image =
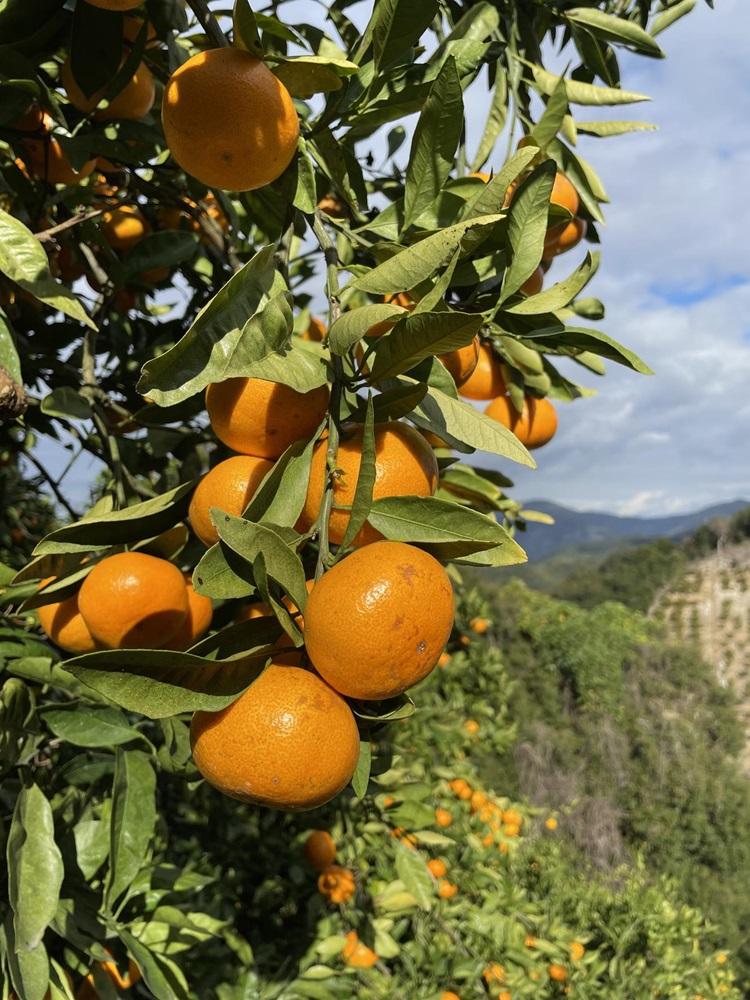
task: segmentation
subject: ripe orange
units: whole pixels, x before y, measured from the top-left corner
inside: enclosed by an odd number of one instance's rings
[[[340,792],[352,777],[359,756],[359,734],[353,714],[344,700],[314,673],[297,667],[278,665],[272,662],[239,698],[219,713],[196,711],[191,724],[191,739],[195,764],[208,782],[226,795],[251,803],[289,811],[312,809],[328,801]]]
[[[311,438],[320,425],[328,407],[329,391],[325,385],[305,393],[300,393],[283,384],[252,378],[232,378],[209,385],[206,394],[206,405],[214,434],[229,447],[241,453],[272,459],[278,458],[296,440]]]
[[[461,1000],[461,998],[455,993],[451,991],[443,991],[440,996],[440,1000]]]
[[[78,592],[62,601],[42,606],[38,610],[39,622],[46,635],[58,646],[67,652],[79,655],[94,651],[97,646],[80,612],[78,604]],[[55,578],[51,577],[43,581],[42,586],[51,582]]]
[[[102,99],[106,88],[101,89],[90,96],[85,94],[75,81],[69,57],[62,66],[60,79],[68,99],[73,106],[85,114],[93,113],[93,118],[98,121],[107,121],[117,119],[126,119],[135,120],[143,118],[152,108],[156,94],[154,77],[145,63],[141,62],[130,79],[118,93],[114,95],[105,107],[95,110]]]
[[[430,859],[427,863],[427,867],[430,872],[435,878],[439,878],[445,876],[447,872],[447,867],[445,862],[441,859]]]
[[[113,249],[117,251],[126,251],[131,249],[150,231],[150,226],[137,206],[131,205],[122,205],[103,212],[100,218],[100,224],[102,236],[106,243]]]
[[[173,637],[184,624],[188,611],[188,596],[184,578],[179,569],[164,559],[138,552],[126,552],[107,557],[96,565],[84,581],[79,592],[79,609],[93,637],[101,646],[111,649],[140,648],[160,648]]]
[[[473,372],[460,388],[461,395],[467,398],[475,400],[489,400],[506,392],[506,386],[503,374],[503,366],[496,356],[490,344],[484,341],[480,346],[476,367]]]
[[[183,650],[190,648],[209,630],[213,614],[213,605],[211,599],[204,595],[198,594],[194,589],[191,576],[188,572],[183,574],[187,590],[188,604],[188,611],[185,621],[174,636],[166,643],[164,648]]]
[[[476,735],[479,731],[480,727],[478,721],[471,719],[465,720],[464,726],[465,730],[471,735]],[[476,792],[475,795],[479,795],[482,793]]]
[[[450,663],[451,659],[451,655],[445,651],[441,653],[437,663],[437,667],[444,668]]]
[[[503,823],[516,825],[520,828],[523,822],[523,817],[515,808],[509,808],[511,809],[504,810],[502,814]]]
[[[564,966],[557,963],[551,963],[548,967],[548,973],[551,980],[559,982],[564,982],[567,978],[567,972]]]
[[[477,790],[473,792],[470,800],[470,804],[472,812],[477,812],[488,803],[487,797],[482,791]]]
[[[505,983],[506,973],[505,969],[500,963],[492,963],[483,970],[482,977],[488,986],[494,983]]]
[[[478,336],[468,346],[437,356],[452,376],[458,388],[462,387],[472,375],[478,364],[481,343]]]
[[[486,415],[498,421],[513,432],[522,443],[529,449],[539,448],[548,443],[556,433],[558,421],[556,411],[552,403],[546,398],[539,399],[530,396],[526,397],[520,415],[508,396],[499,396],[488,405],[485,410]]]
[[[520,832],[520,828],[519,824],[506,822],[503,824],[502,831],[506,837],[513,838],[518,836]]]
[[[421,433],[408,424],[395,421],[375,426],[375,480],[372,498],[412,495],[424,497],[433,495],[438,484],[438,465],[433,451]],[[337,471],[334,481],[333,509],[329,521],[329,540],[335,544],[342,543],[350,515],[347,509],[353,503],[361,461],[363,429],[360,424],[344,429],[348,436],[341,439],[336,460]],[[314,449],[306,498],[301,517],[301,524],[307,529],[315,524],[322,502],[327,479],[327,455],[328,441],[324,439],[317,443]],[[358,547],[368,544],[383,536],[366,523],[355,538],[353,544]]]
[[[319,674],[338,691],[349,697],[378,700],[398,695],[422,679],[433,669],[451,631],[454,613],[454,600],[450,580],[441,564],[428,553],[401,542],[379,541],[356,551],[337,564],[320,578],[313,588],[305,608],[305,639],[308,653]]]
[[[42,120],[42,134],[38,137],[24,139],[23,145],[26,165],[30,174],[51,184],[73,185],[88,176],[94,169],[95,159],[87,160],[78,171],[72,166],[59,142],[52,134],[53,121],[49,115],[44,114]]]
[[[302,339],[307,341],[318,342],[322,342],[326,336],[327,330],[326,324],[320,319],[316,317],[311,317],[308,327],[302,334]]]
[[[531,296],[538,294],[543,289],[544,271],[540,265],[519,289],[526,295]]]
[[[183,169],[208,186],[237,191],[257,189],[277,179],[285,170],[295,154],[299,132],[298,116],[288,91],[261,60],[238,48],[226,47],[197,53],[175,71],[165,86],[162,108],[162,120],[167,143],[174,158]]]
[[[558,827],[558,821],[555,817],[551,816],[544,821],[544,825],[547,830],[554,832]]]
[[[524,946],[531,949],[536,947],[537,943],[536,937],[530,934],[527,934],[524,939]]]
[[[317,870],[323,870],[334,863],[336,856],[336,845],[329,832],[322,830],[315,830],[310,833],[305,842],[303,849],[304,856],[310,865]]]
[[[249,455],[237,455],[223,461],[210,470],[200,481],[191,500],[188,517],[193,531],[206,546],[214,545],[218,540],[218,533],[210,518],[209,509],[215,508],[235,516],[241,516],[265,476],[272,469],[272,463],[265,459]]]
[[[317,206],[319,210],[334,218],[339,219],[345,218],[349,215],[347,208],[343,201],[334,193],[328,193],[318,202]]]
[[[445,879],[440,879],[438,885],[438,894],[441,899],[449,899],[454,897],[459,891],[458,886]]]
[[[317,881],[318,891],[332,903],[339,904],[347,902],[355,895],[356,885],[353,872],[347,868],[332,864],[326,867],[321,873]]]
[[[571,958],[574,962],[580,961],[584,957],[586,949],[582,943],[576,940],[571,942],[570,948]]]
[[[355,968],[370,968],[376,964],[378,960],[377,954],[358,939],[357,931],[349,931],[346,936],[346,942],[342,951],[342,956],[346,964]]]
[[[437,808],[435,811],[435,821],[437,825],[444,828],[452,825],[453,819],[453,815],[449,810],[442,808]]]
[[[87,0],[85,1],[101,9],[113,11],[126,11],[131,10],[139,6],[142,0]]]
[[[579,244],[586,234],[587,228],[587,221],[577,217],[567,223],[552,227],[548,230],[544,244],[543,255],[545,260],[569,251]]]
[[[130,990],[141,978],[140,969],[131,958],[128,962],[128,970],[123,976],[114,960],[98,963],[109,976],[115,986],[121,990]],[[98,1000],[99,994],[95,985],[95,980],[93,972],[89,972],[76,991],[76,1000]],[[50,995],[46,993],[45,1000]],[[109,949],[103,949],[109,953]]]
[[[489,627],[489,622],[486,618],[477,616],[471,619],[469,623],[469,628],[476,634],[485,634]]]
[[[562,172],[558,171],[556,174],[550,198],[550,204],[565,208],[574,216],[578,210],[580,201],[576,188],[574,186]]]

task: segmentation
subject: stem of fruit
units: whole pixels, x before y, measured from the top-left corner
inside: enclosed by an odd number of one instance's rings
[[[315,574],[317,580],[330,562],[330,552],[328,536],[329,521],[333,503],[334,480],[339,442],[339,427],[342,389],[345,381],[342,359],[337,355],[332,355],[333,377],[328,423],[327,467],[328,478],[316,526],[318,532],[319,550]],[[326,290],[329,306],[329,330],[340,314],[340,289],[338,279],[338,257],[336,248],[325,228],[320,211],[316,211],[312,221],[312,229],[323,252],[326,264]]]
[[[188,4],[211,40],[219,47],[229,47],[230,43],[210,9],[206,0],[188,0]]]

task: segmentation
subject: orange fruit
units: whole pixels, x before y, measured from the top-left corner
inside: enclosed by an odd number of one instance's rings
[[[540,265],[525,282],[521,285],[520,289],[525,295],[530,296],[538,294],[543,289],[544,271]]]
[[[79,609],[93,637],[101,646],[111,649],[140,648],[163,648],[162,644],[172,639],[184,624],[188,613],[188,595],[183,575],[177,567],[164,559],[138,552],[126,552],[110,556],[97,563],[84,581],[79,592]]]
[[[459,388],[464,385],[476,369],[479,357],[481,344],[479,337],[475,337],[471,344],[453,351],[438,356],[438,358],[448,370]]]
[[[329,391],[325,385],[305,393],[300,393],[283,384],[252,378],[232,378],[209,385],[206,394],[206,404],[213,431],[219,439],[229,447],[241,453],[272,459],[278,458],[294,441],[310,438],[320,426],[328,407]]]
[[[322,342],[327,334],[327,327],[323,321],[316,317],[311,317],[308,327],[302,334],[302,339],[307,341]]]
[[[440,1000],[460,1000],[460,997],[455,993],[451,991],[443,991],[440,996]]]
[[[469,788],[470,787],[465,779],[457,778],[451,780],[448,784],[448,786],[456,795],[460,797],[460,793]]]
[[[556,433],[558,421],[556,411],[552,403],[546,398],[538,399],[527,395],[524,401],[522,412],[519,414],[508,396],[498,396],[485,409],[485,414],[509,428],[529,450],[541,447],[548,443]]]
[[[37,611],[41,627],[47,636],[64,651],[78,655],[94,651],[97,646],[80,612],[78,602],[78,592],[62,601],[41,606]],[[45,586],[56,578],[50,577],[43,581],[41,586]]]
[[[30,174],[51,184],[73,185],[88,176],[94,169],[95,159],[87,160],[78,171],[72,166],[59,142],[52,134],[53,120],[45,113],[42,118],[42,126],[43,134],[39,137],[24,139],[23,145],[26,165]]]
[[[106,10],[124,12],[140,6],[142,0],[85,0],[93,6]]]
[[[339,219],[346,218],[348,214],[347,208],[343,201],[334,193],[327,193],[317,204],[318,209],[325,213],[333,218]]]
[[[554,832],[558,827],[558,821],[555,817],[551,816],[544,821],[544,825],[547,830]]]
[[[142,28],[144,22],[143,18],[135,16],[124,16],[122,23],[122,32],[124,43],[131,43],[130,48],[137,39]],[[149,49],[160,46],[160,42],[154,25],[149,22],[147,26],[145,48]]]
[[[447,871],[446,863],[441,859],[430,859],[427,863],[427,867],[431,874],[436,878],[440,878],[446,875]]]
[[[503,374],[503,366],[496,356],[490,344],[482,341],[479,348],[477,363],[473,372],[460,388],[461,395],[467,398],[475,400],[489,400],[506,392],[506,386]]]
[[[220,712],[196,712],[191,723],[191,740],[195,764],[206,780],[224,794],[251,803],[289,811],[312,809],[330,800],[348,784],[356,766],[359,753],[359,734],[354,717],[347,703],[321,679],[311,672],[297,667],[278,665],[272,662],[239,698]]]
[[[471,735],[475,735],[479,732],[480,726],[477,721],[472,719],[465,720],[464,726],[465,730]],[[482,795],[478,792],[475,792],[474,795]],[[473,795],[472,800],[473,802]]]
[[[425,497],[433,495],[438,484],[438,465],[433,451],[421,433],[408,424],[395,421],[375,426],[375,481],[373,489],[373,498],[411,495]],[[342,543],[350,516],[349,511],[344,509],[353,503],[361,461],[363,429],[361,425],[350,425],[344,432],[337,452],[333,492],[333,508],[329,521],[329,540],[335,544]],[[299,522],[306,530],[315,524],[322,503],[328,475],[327,462],[328,440],[322,439],[314,448],[306,499]],[[381,534],[366,523],[352,542],[354,546],[363,546],[381,538]]]
[[[445,879],[440,879],[438,885],[438,894],[441,899],[449,899],[454,897],[459,891],[458,886]]]
[[[197,53],[175,71],[165,86],[162,107],[162,120],[167,143],[174,158],[184,170],[208,186],[237,191],[258,189],[274,181],[284,172],[296,152],[299,129],[298,116],[289,92],[264,63],[247,52],[233,47],[223,47]]]
[[[559,226],[551,227],[547,232],[544,244],[543,255],[546,260],[575,248],[585,236],[587,229],[587,221],[577,217],[567,223],[563,223]]]
[[[85,94],[75,81],[69,57],[62,66],[60,76],[61,82],[70,103],[84,114],[93,114],[94,120],[103,121],[118,119],[126,119],[135,120],[143,118],[151,109],[154,103],[156,94],[154,77],[145,63],[141,62],[132,76],[120,91],[111,98],[105,107],[97,109],[97,106],[104,96],[106,87],[89,96]]]
[[[488,800],[486,795],[478,790],[473,792],[470,800],[470,804],[472,812],[477,812],[486,805]]]
[[[551,980],[558,982],[564,982],[567,978],[567,972],[564,966],[557,963],[551,963],[548,967],[548,974]]]
[[[483,970],[482,977],[487,985],[490,985],[494,983],[504,983],[506,976],[506,972],[503,966],[498,963],[492,963]]]
[[[550,204],[559,206],[565,208],[574,216],[578,210],[580,201],[576,188],[574,186],[562,172],[558,171],[556,174],[550,198]]]
[[[357,931],[349,931],[346,936],[346,942],[342,951],[342,956],[346,964],[355,968],[370,968],[376,964],[378,960],[377,954],[358,939]]]
[[[128,971],[123,976],[114,960],[97,963],[108,975],[117,989],[128,990],[141,979],[141,973],[139,968],[133,960],[129,958],[128,965]],[[99,995],[95,983],[95,978],[93,972],[89,972],[76,991],[76,1000],[98,1000]],[[105,949],[109,954],[109,949]],[[46,993],[45,997],[50,996]]]
[[[536,937],[530,934],[527,934],[524,939],[524,946],[528,948],[535,948],[537,944],[537,940]]]
[[[480,617],[473,617],[469,623],[469,627],[475,634],[485,634],[489,627],[489,622],[486,618]]]
[[[451,657],[448,652],[441,653],[437,663],[437,667],[444,668],[451,662]]]
[[[428,553],[401,542],[379,541],[355,551],[323,575],[313,587],[305,609],[305,637],[307,652],[320,675],[338,691],[349,697],[372,700],[394,697],[420,681],[433,669],[451,631],[454,613],[454,600],[450,580],[441,564]]]
[[[187,573],[183,574],[187,590],[188,604],[188,612],[184,623],[164,647],[177,650],[186,650],[196,643],[209,629],[213,614],[213,603],[209,597],[197,593],[193,587],[191,575]]]
[[[480,179],[485,183],[489,182],[491,178],[491,174],[487,172],[483,171],[476,171],[469,174],[468,176],[474,178]]]
[[[326,867],[321,873],[317,881],[318,891],[332,903],[341,904],[349,901],[355,895],[356,885],[353,872],[347,868],[332,864]]]
[[[574,940],[570,946],[571,959],[575,962],[579,961],[584,957],[586,949],[581,942]]]
[[[442,808],[437,808],[435,811],[435,821],[437,825],[444,828],[452,825],[453,819],[453,815],[449,810]]]
[[[137,206],[131,205],[121,205],[103,212],[100,218],[100,226],[103,239],[114,251],[126,251],[131,249],[150,231],[150,226]]]
[[[505,822],[502,827],[502,831],[505,836],[510,838],[517,837],[520,832],[520,825],[516,823]]]
[[[218,533],[210,517],[210,509],[215,508],[235,516],[241,516],[263,479],[273,466],[268,460],[250,455],[237,455],[218,463],[200,480],[191,500],[188,517],[192,529],[205,546],[210,546],[218,542]]]
[[[336,845],[329,832],[322,830],[315,830],[310,833],[305,842],[303,849],[304,856],[310,865],[317,870],[323,870],[334,863],[336,856]]]
[[[519,828],[523,822],[523,816],[515,808],[509,808],[511,809],[504,810],[502,814],[502,819],[504,823],[517,825]]]

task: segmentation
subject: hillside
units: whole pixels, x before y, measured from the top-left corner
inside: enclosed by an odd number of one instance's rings
[[[701,655],[713,668],[720,685],[732,689],[738,699],[746,734],[743,765],[746,774],[750,775],[750,542],[720,547],[717,552],[690,563],[677,580],[657,596],[651,609],[651,616],[664,623],[670,637],[678,641],[697,645]]]
[[[556,519],[553,526],[531,523],[519,539],[528,554],[530,562],[539,561],[567,549],[583,549],[585,554],[602,555],[623,542],[643,541],[655,538],[679,538],[687,535],[714,518],[727,517],[748,505],[748,500],[738,500],[718,504],[687,514],[653,518],[627,517],[593,511],[577,511],[555,503],[543,500],[523,501],[526,507],[546,513]]]

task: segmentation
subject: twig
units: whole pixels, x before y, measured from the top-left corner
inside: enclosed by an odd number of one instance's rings
[[[67,220],[57,225],[33,234],[41,243],[51,239],[60,232],[64,231],[77,225],[84,221],[97,217],[106,209],[97,207],[97,209],[79,213]]]
[[[59,503],[65,508],[67,512],[74,520],[78,520],[79,515],[69,503],[61,491],[56,480],[51,475],[37,458],[31,452],[27,452],[25,456],[37,469],[41,474],[52,490]]]
[[[229,47],[229,42],[215,17],[208,7],[206,0],[188,0],[189,5],[198,20],[210,38],[219,47]]]

